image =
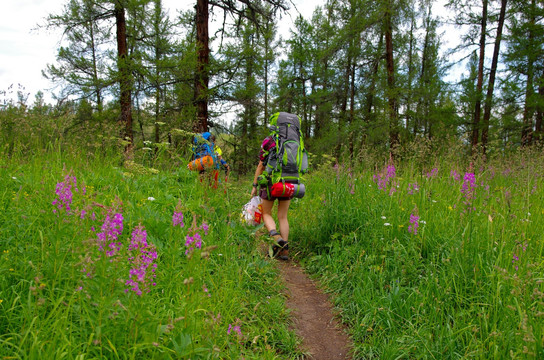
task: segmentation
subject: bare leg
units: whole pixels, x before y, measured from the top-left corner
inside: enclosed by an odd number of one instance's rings
[[[262,201],[263,215],[262,215],[265,227],[266,227],[269,232],[272,230],[276,230],[276,225],[274,220],[272,216],[272,210],[274,203],[274,201],[266,200],[263,199]]]
[[[281,200],[278,204],[278,219],[280,231],[281,234],[283,239],[287,242],[288,242],[289,232],[289,226],[288,219],[287,215],[291,200]],[[264,205],[263,208],[264,210]]]

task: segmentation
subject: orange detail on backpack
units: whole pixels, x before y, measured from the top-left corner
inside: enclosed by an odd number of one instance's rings
[[[189,170],[196,171],[200,171],[209,169],[213,168],[214,162],[213,157],[208,155],[198,159],[196,159],[192,161],[187,165]]]

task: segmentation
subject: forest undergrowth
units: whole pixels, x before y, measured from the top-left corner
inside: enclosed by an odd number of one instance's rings
[[[308,212],[296,212],[292,221],[292,239],[297,241],[304,266],[331,292],[344,321],[349,326],[355,347],[355,358],[397,359],[401,358],[452,359],[472,358],[491,359],[532,359],[544,357],[544,206],[544,158],[540,150],[524,149],[487,161],[464,162],[456,156],[437,156],[427,165],[413,159],[398,163],[384,162],[382,166],[366,171],[340,166],[322,168],[307,180],[307,197],[302,200]]]
[[[202,185],[196,176],[179,163],[168,171],[153,169],[133,162],[120,165],[112,154],[98,155],[52,145],[30,156],[9,152],[6,145],[0,162],[0,357],[5,359],[82,358],[134,359],[227,358],[264,359],[287,358],[300,355],[297,338],[289,328],[288,316],[281,291],[283,287],[272,262],[264,258],[257,249],[254,229],[241,225],[239,210],[247,199],[234,194],[224,180],[216,190]]]
[[[78,358],[165,359],[169,358],[294,359],[303,357],[282,294],[283,287],[273,262],[260,254],[256,229],[242,225],[240,217],[241,206],[249,200],[250,177],[223,179],[214,190],[185,168],[186,159],[168,150],[142,153],[131,162],[124,162],[118,148],[107,151],[89,151],[51,142],[38,151],[6,144],[0,150],[0,355],[4,358]],[[354,342],[354,359],[440,358],[542,358],[544,337],[543,188],[544,156],[530,148],[486,161],[464,162],[454,148],[433,157],[428,153],[394,161],[363,157],[352,167],[334,163],[329,157],[313,158],[310,173],[306,177],[307,196],[292,202],[290,213],[292,255],[329,291]]]

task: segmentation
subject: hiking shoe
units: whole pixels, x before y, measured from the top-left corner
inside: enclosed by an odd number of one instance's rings
[[[288,260],[288,243],[282,239],[280,234],[275,230],[271,230],[270,232],[270,236],[274,239],[274,244],[272,247],[272,252],[270,256],[273,258],[278,258],[282,260]]]
[[[287,261],[289,260],[289,254],[287,242],[284,247],[280,250],[277,256],[280,260]]]

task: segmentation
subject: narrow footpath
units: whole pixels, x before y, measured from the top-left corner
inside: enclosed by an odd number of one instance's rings
[[[287,306],[291,309],[296,333],[303,339],[302,350],[310,354],[310,359],[317,360],[339,360],[350,359],[349,354],[351,343],[349,338],[332,312],[332,306],[327,295],[320,291],[314,283],[294,261],[290,260],[286,262],[277,261],[278,267],[283,277],[287,290]]]

